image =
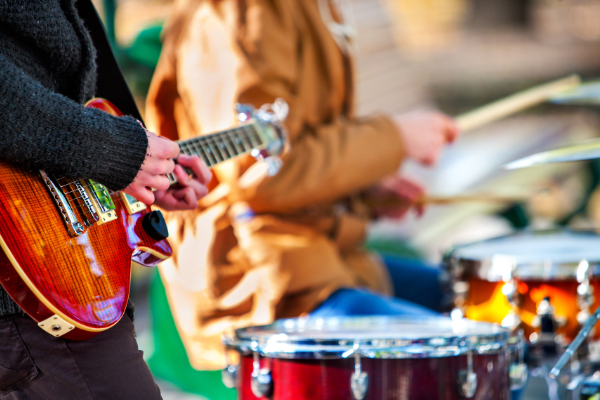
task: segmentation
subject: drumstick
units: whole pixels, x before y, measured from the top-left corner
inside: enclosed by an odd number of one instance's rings
[[[491,202],[506,203],[521,202],[527,200],[531,196],[506,196],[487,194],[474,194],[472,195],[442,196],[424,196],[411,203],[411,205],[436,205],[451,204],[465,202]],[[405,207],[409,204],[407,201],[403,201],[395,197],[390,197],[377,200],[371,199],[366,201],[367,205],[374,207],[390,207],[399,206]]]
[[[572,75],[567,77],[531,88],[514,94],[458,116],[456,118],[457,125],[461,131],[466,131],[477,128],[486,124],[543,102],[557,94],[580,85],[581,81],[579,75]]]

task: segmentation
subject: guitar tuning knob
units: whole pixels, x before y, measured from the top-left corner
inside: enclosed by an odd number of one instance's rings
[[[247,104],[236,103],[234,106],[234,109],[236,113],[236,118],[241,122],[245,122],[252,118],[253,115],[255,110],[254,106]]]

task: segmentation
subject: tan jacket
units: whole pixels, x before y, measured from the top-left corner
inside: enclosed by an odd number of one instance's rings
[[[334,38],[323,20],[317,0],[182,0],[177,3],[166,30],[163,50],[149,93],[146,112],[149,128],[172,139],[183,139],[231,127],[235,124],[233,105],[238,102],[259,106],[280,97],[288,102],[291,111],[286,121],[292,149],[283,156],[283,167],[276,176],[267,177],[261,165],[249,157],[237,158],[213,169],[218,185],[201,203],[196,212],[171,213],[168,218],[174,257],[161,265],[160,269],[175,320],[193,366],[200,369],[222,368],[224,360],[220,339],[222,333],[244,326],[269,323],[278,318],[293,317],[310,312],[338,288],[364,286],[382,293],[391,293],[387,273],[376,257],[360,249],[369,215],[351,196],[398,169],[404,154],[400,136],[392,122],[385,115],[356,119],[352,115],[353,96],[351,63],[345,38]],[[326,13],[336,19],[335,10],[326,7]],[[252,210],[254,217],[248,218],[247,210]]]

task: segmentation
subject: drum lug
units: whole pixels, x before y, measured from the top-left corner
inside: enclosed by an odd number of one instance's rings
[[[234,389],[237,387],[238,379],[238,367],[233,365],[228,365],[227,367],[222,370],[222,381],[223,383],[227,388]]]
[[[591,308],[595,301],[594,288],[590,283],[590,276],[591,270],[589,267],[589,263],[585,260],[581,260],[578,266],[577,273],[577,279],[579,283],[577,290],[577,301],[581,311],[577,315],[577,320],[580,325],[584,325],[591,314]]]
[[[355,365],[355,369],[351,376],[350,386],[353,397],[354,400],[363,400],[365,397],[368,390],[369,380],[368,373],[362,371],[362,367],[359,349],[359,341],[355,341],[352,349],[345,352],[342,356],[344,358],[354,355]]]
[[[502,288],[502,292],[510,305],[511,309],[503,319],[501,322],[501,326],[508,328],[512,330],[516,330],[520,326],[522,322],[520,315],[520,308],[523,302],[523,297],[519,291],[518,283],[514,278],[514,274],[516,270],[516,263],[511,259],[507,265],[511,265],[509,270],[507,267],[505,276],[503,276],[504,284]]]
[[[252,343],[253,355],[253,370],[251,374],[251,389],[254,395],[259,398],[264,397],[270,396],[272,392],[273,388],[273,382],[271,372],[268,368],[260,368],[260,363],[258,349],[258,344],[255,342]]]
[[[523,330],[518,331],[518,341],[516,349],[517,351],[517,362],[509,364],[509,370],[510,390],[517,390],[522,389],[525,385],[527,381],[528,377],[528,367],[524,360],[524,345]],[[510,354],[507,354],[507,357],[510,357]]]
[[[468,398],[472,398],[475,394],[477,387],[477,374],[473,370],[473,355],[470,351],[467,355],[467,370],[463,370],[459,371],[458,375],[457,384],[457,390],[460,397]]]
[[[354,371],[351,377],[351,388],[354,400],[362,400],[365,398],[368,387],[369,381],[367,372],[358,372]]]
[[[273,382],[270,371],[269,369],[264,368],[257,371],[253,371],[251,377],[251,388],[254,395],[259,398],[264,397],[270,396],[273,388]]]
[[[522,389],[525,385],[527,381],[528,375],[528,369],[527,364],[521,363],[510,364],[509,369],[510,389],[515,390]]]

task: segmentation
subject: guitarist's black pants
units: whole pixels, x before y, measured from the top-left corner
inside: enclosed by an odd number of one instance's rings
[[[69,400],[106,399],[110,400],[125,399],[156,400],[161,399],[160,392],[138,349],[134,334],[134,328],[131,319],[126,315],[113,327],[91,339],[84,341],[73,341],[53,337],[38,327],[36,323],[27,316],[10,315],[0,317],[0,399],[21,400]]]

